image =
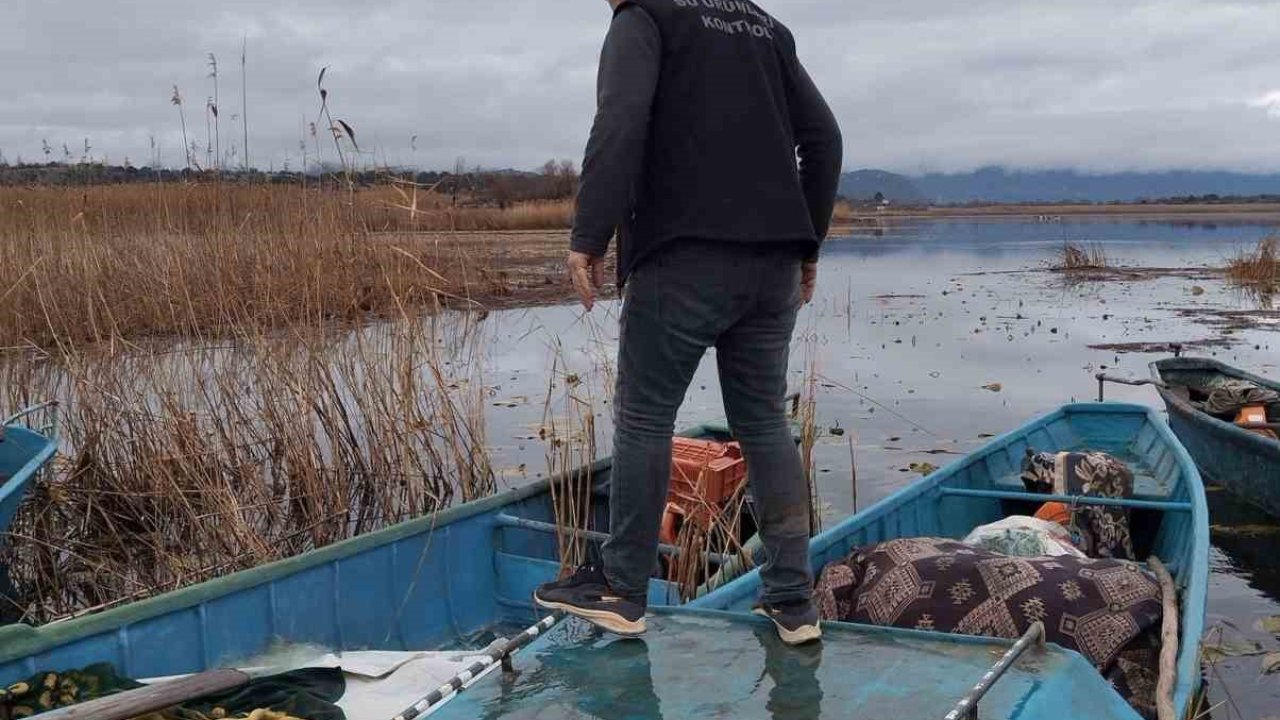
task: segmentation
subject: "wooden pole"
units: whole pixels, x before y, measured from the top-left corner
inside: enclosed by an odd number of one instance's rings
[[[858,484],[855,449],[853,437],[851,432],[848,440],[851,466],[851,487],[852,509],[855,514],[858,510]]]
[[[125,720],[170,707],[205,696],[237,688],[249,682],[250,676],[238,670],[230,669],[219,669],[122,692],[64,708],[52,710],[40,715],[42,720]]]
[[[1163,607],[1161,646],[1159,662],[1159,675],[1156,695],[1157,715],[1160,720],[1177,720],[1173,699],[1174,688],[1177,679],[1178,629],[1179,620],[1175,585],[1169,571],[1157,556],[1151,555],[1148,559],[1148,564],[1155,574],[1161,586]]]

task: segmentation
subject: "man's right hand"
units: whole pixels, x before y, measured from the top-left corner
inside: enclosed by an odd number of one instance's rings
[[[596,292],[604,284],[604,258],[600,256],[594,256],[571,250],[567,263],[570,278],[584,308],[589,311],[594,307]]]
[[[802,265],[801,288],[803,303],[808,304],[812,301],[815,295],[818,273],[818,263],[815,261],[804,261]]]

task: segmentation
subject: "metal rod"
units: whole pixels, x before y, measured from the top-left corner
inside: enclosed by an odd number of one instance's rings
[[[1188,502],[1138,500],[1116,498],[1077,496],[1007,491],[985,490],[943,487],[939,490],[943,496],[1020,500],[1034,502],[1058,502],[1079,505],[1111,506],[1135,509],[1145,509],[1172,512],[1190,512],[1193,506]]]
[[[57,401],[49,401],[23,409],[7,417],[0,425],[8,426],[24,418],[41,411],[46,410],[55,409],[61,404]]]
[[[610,536],[605,533],[580,529],[560,527],[555,524],[523,518],[500,512],[496,517],[496,521],[499,526],[516,528],[552,534],[566,532],[578,537],[595,542],[606,542]],[[719,553],[709,553],[702,553],[704,560],[722,565],[730,561],[731,555]],[[675,546],[659,543],[658,550],[662,555],[677,556],[682,553],[681,549]]]
[[[49,411],[51,420],[44,426],[34,429],[41,434],[52,437],[56,434],[57,416],[57,409],[60,405],[59,401],[49,401],[20,410],[0,422],[0,442],[4,439],[5,428],[12,426],[20,420],[42,411]]]
[[[534,639],[551,628],[557,620],[557,615],[553,614],[544,618],[509,641],[501,647],[492,651],[441,686],[393,718],[393,720],[411,720],[422,715],[445,699],[457,693],[469,682],[494,665],[502,662],[508,656],[528,644]]]
[[[1098,373],[1094,376],[1097,380],[1099,389],[1098,396],[1098,402],[1105,402],[1105,383],[1109,382],[1132,386],[1144,386],[1149,385],[1164,389],[1168,389],[1168,385],[1162,381],[1153,379],[1135,379],[1123,378],[1105,373]]]
[[[952,711],[945,716],[944,720],[958,720],[977,717],[977,705],[990,689],[1033,644],[1039,645],[1043,643],[1045,636],[1043,622],[1036,621],[1021,637],[957,704]]]

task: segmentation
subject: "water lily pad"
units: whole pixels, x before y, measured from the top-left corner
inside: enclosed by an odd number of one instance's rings
[[[921,462],[917,463],[910,463],[909,468],[912,472],[916,472],[923,476],[927,476],[937,471],[939,467],[927,462]]]

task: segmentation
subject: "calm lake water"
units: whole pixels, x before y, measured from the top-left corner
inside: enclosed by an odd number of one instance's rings
[[[799,392],[810,363],[819,376],[818,411],[824,434],[815,452],[825,522],[830,523],[855,509],[852,464],[857,466],[856,505],[862,508],[919,477],[912,464],[943,465],[982,444],[986,436],[1004,432],[1067,401],[1094,399],[1097,371],[1147,377],[1147,364],[1163,355],[1089,349],[1096,344],[1220,341],[1226,346],[1194,350],[1263,374],[1280,375],[1280,326],[1273,324],[1229,332],[1205,322],[1204,310],[1253,310],[1266,305],[1218,280],[1175,276],[1069,285],[1045,268],[1065,240],[1099,245],[1114,264],[1189,268],[1217,265],[1273,230],[1254,224],[1103,222],[1038,223],[989,221],[905,223],[831,240],[824,251],[818,299],[802,313],[793,356],[794,387]],[[616,345],[616,303],[605,303],[589,315],[572,306],[499,312],[484,321],[486,383],[494,389],[488,434],[508,485],[522,484],[546,471],[545,444],[538,440],[552,366],[583,381],[573,393],[592,400],[601,453],[608,453],[610,357]],[[1280,640],[1260,628],[1261,619],[1280,614],[1280,526],[1215,490],[1209,494],[1215,527],[1209,626],[1230,648],[1254,641],[1266,650],[1280,650]],[[1258,655],[1227,657],[1210,670],[1214,717],[1256,719],[1280,714],[1280,675],[1262,676]],[[705,360],[691,387],[679,420],[682,426],[723,417],[713,358]],[[1155,393],[1147,388],[1111,387],[1107,397],[1161,406]],[[564,382],[553,389],[552,409],[563,409]]]

